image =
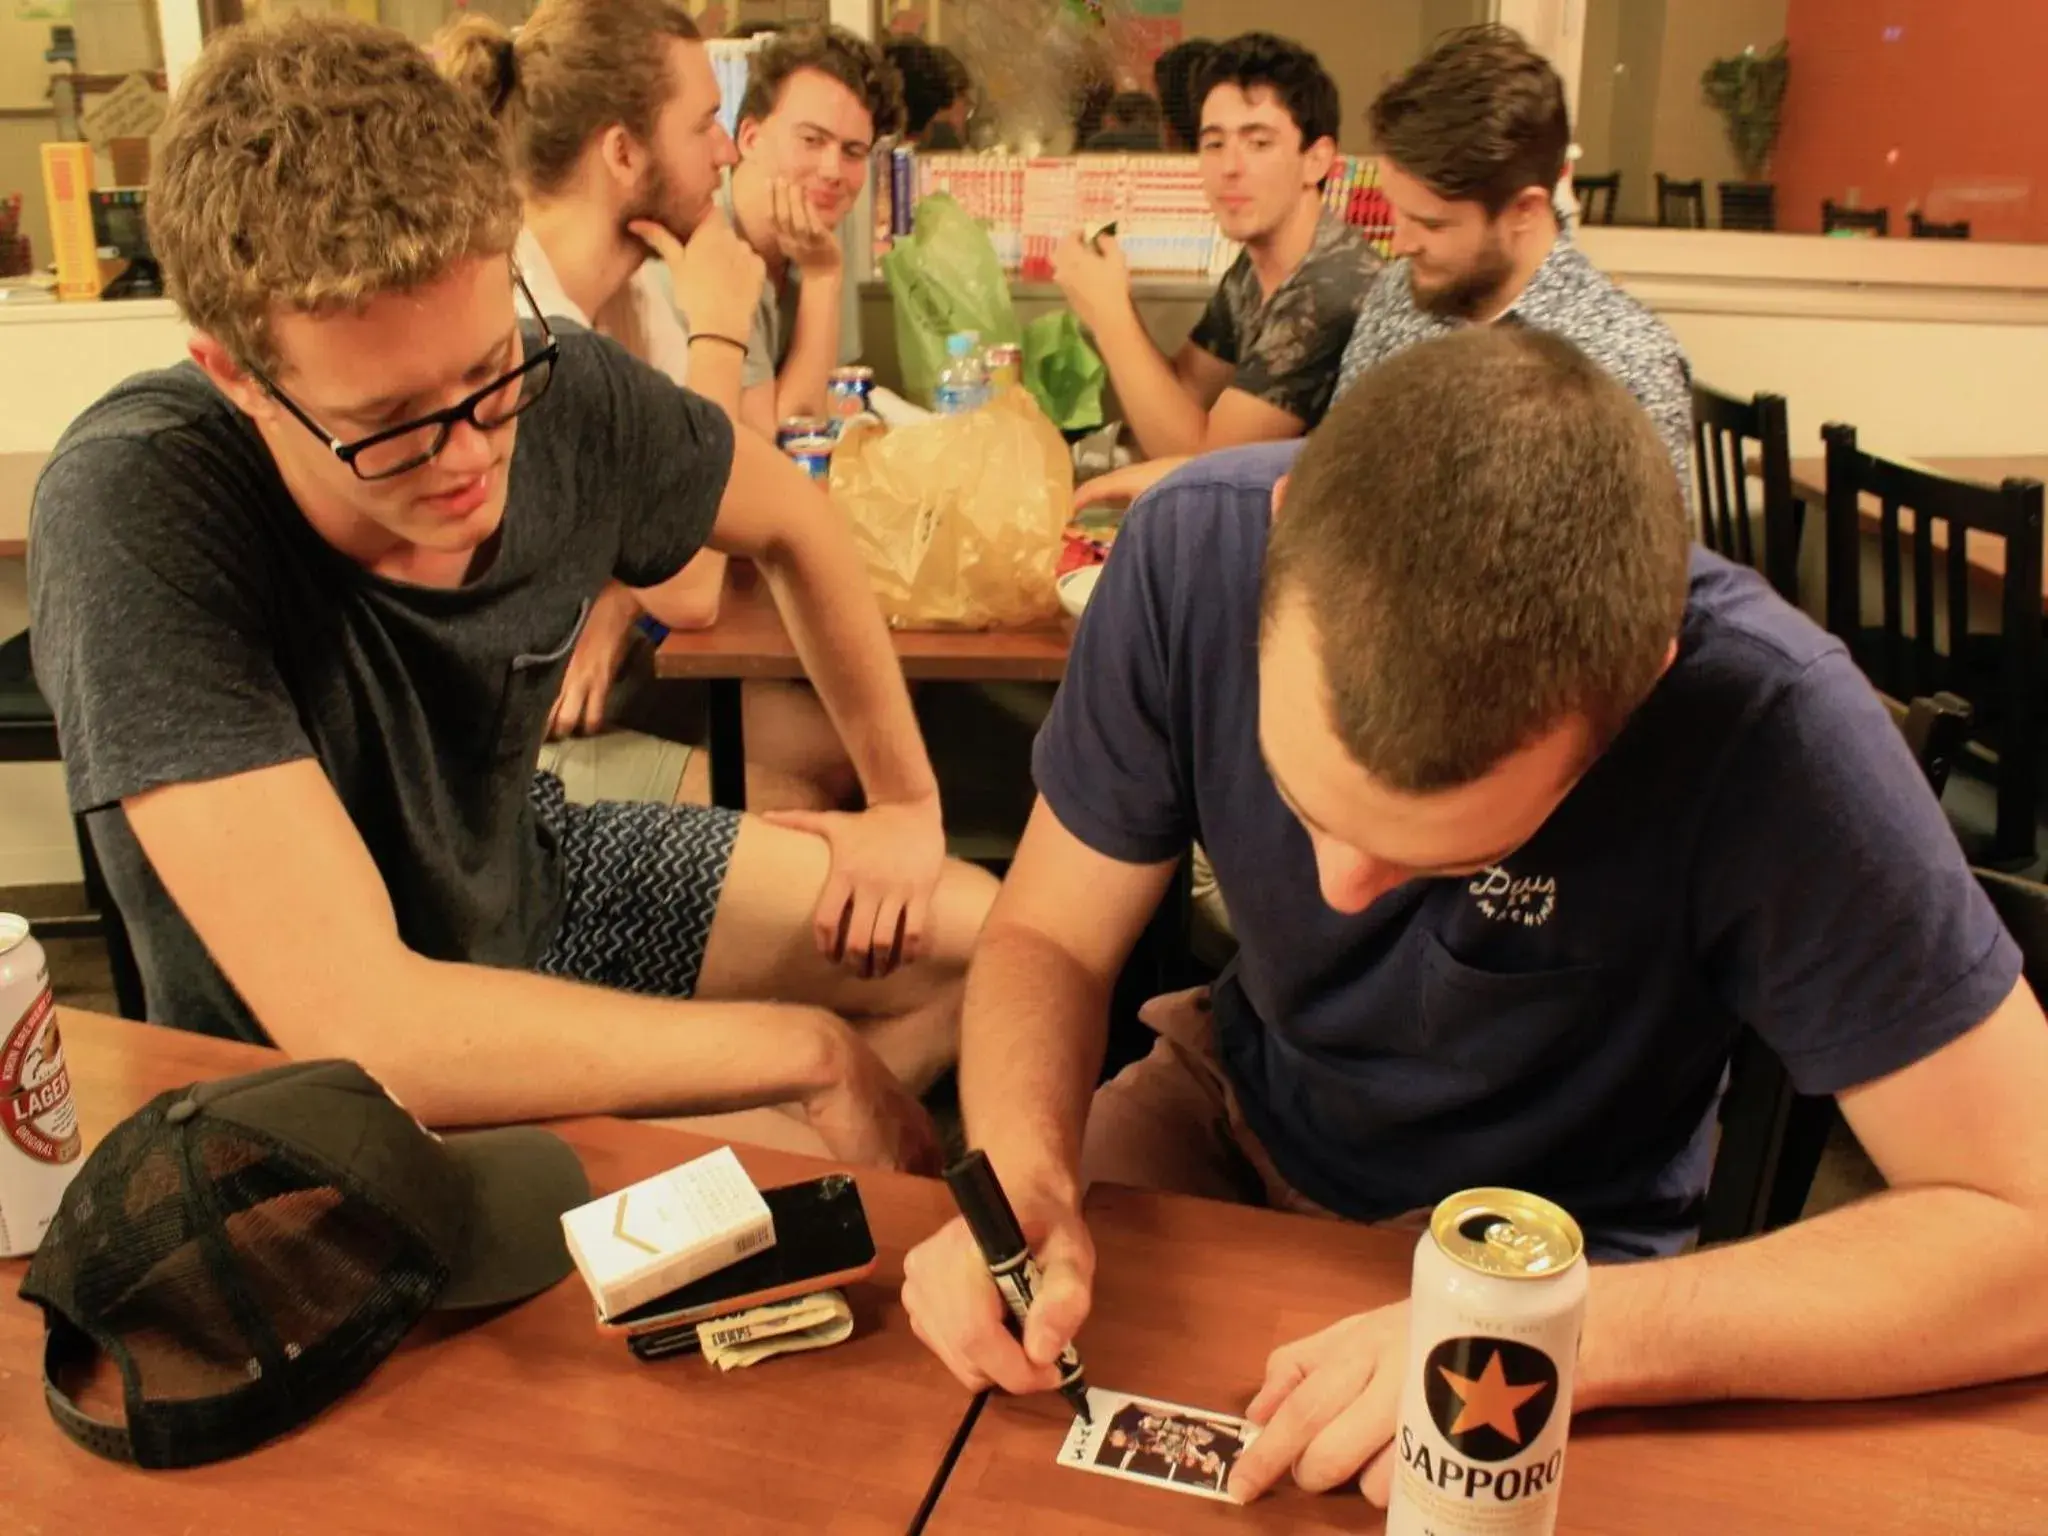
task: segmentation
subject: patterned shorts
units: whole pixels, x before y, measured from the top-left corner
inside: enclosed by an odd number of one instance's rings
[[[538,773],[530,792],[538,821],[559,849],[567,899],[561,925],[536,967],[540,972],[638,993],[687,998],[695,991],[714,914],[728,872],[740,822],[739,813],[724,809],[631,802],[571,803],[556,775]]]

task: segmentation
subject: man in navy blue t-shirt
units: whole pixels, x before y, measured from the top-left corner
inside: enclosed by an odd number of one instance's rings
[[[1517,1185],[1559,1200],[1583,1222],[1593,1256],[1657,1259],[1595,1268],[1577,1391],[1580,1407],[1729,1396],[1842,1397],[1908,1392],[2047,1369],[2048,1031],[2018,961],[1885,709],[1838,645],[1743,570],[1690,547],[1679,489],[1652,423],[1619,384],[1561,339],[1532,329],[1487,327],[1420,344],[1368,373],[1305,444],[1244,449],[1194,462],[1133,509],[1090,606],[1035,760],[1041,799],[970,970],[960,1075],[968,1133],[995,1161],[1047,1273],[1022,1347],[1008,1338],[984,1268],[957,1222],[911,1254],[904,1297],[919,1332],[965,1383],[1038,1391],[1087,1310],[1094,1261],[1079,1196],[1098,1177],[1386,1221],[1474,1184]],[[1834,1094],[1892,1190],[1748,1244],[1686,1254],[1711,1161],[1715,1108],[1735,1031],[1746,1025],[1770,1043],[1804,1092]],[[1287,1472],[1323,1488],[1355,1475],[1383,1503],[1406,1304],[1358,1316],[1278,1352],[1252,1415],[1270,1427],[1237,1464],[1232,1491],[1251,1496]],[[1191,839],[1208,847],[1241,947],[1207,1009],[1184,997],[1154,1005],[1155,1050],[1094,1095],[1112,982]]]

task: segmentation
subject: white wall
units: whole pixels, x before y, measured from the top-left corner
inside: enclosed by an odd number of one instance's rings
[[[1826,421],[1843,421],[1857,426],[1862,444],[1876,452],[1917,458],[2048,454],[2048,412],[2042,409],[2044,381],[2048,381],[2048,326],[1852,320],[1681,313],[1665,317],[1686,350],[1698,380],[1738,396],[1767,390],[1787,396],[1794,458],[1820,456],[1819,428]]]
[[[42,451],[53,445],[69,421],[114,384],[136,372],[177,362],[185,357],[187,330],[168,301],[140,299],[0,308],[0,452]],[[0,528],[0,538],[15,536]]]

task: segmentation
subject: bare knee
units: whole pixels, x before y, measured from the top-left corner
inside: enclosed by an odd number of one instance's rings
[[[932,899],[923,959],[936,969],[964,974],[999,888],[997,878],[975,864],[948,860]]]

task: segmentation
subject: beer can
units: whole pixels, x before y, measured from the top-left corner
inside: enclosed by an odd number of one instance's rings
[[[1022,384],[1023,351],[1017,344],[997,344],[986,349],[986,359],[992,392],[999,393]]]
[[[831,456],[834,444],[831,436],[815,435],[793,439],[783,445],[783,452],[794,462],[815,480],[822,482],[829,481]]]
[[[1562,1208],[1537,1196],[1509,1189],[1481,1187],[1450,1196],[1437,1207],[1415,1253],[1408,1357],[1402,1386],[1387,1536],[1549,1536],[1555,1525],[1588,1284],[1581,1229]]]
[[[823,437],[828,438],[832,435],[833,425],[827,418],[811,416],[793,416],[782,420],[778,425],[776,435],[777,446],[787,452],[792,443],[802,439]]]
[[[0,1258],[32,1254],[54,1217],[63,1193],[81,1165],[82,1142],[61,1045],[45,956],[24,918],[0,912]]]
[[[828,378],[828,395],[827,408],[835,429],[849,419],[871,414],[871,404],[874,385],[874,369],[864,366],[850,365],[834,368]]]

